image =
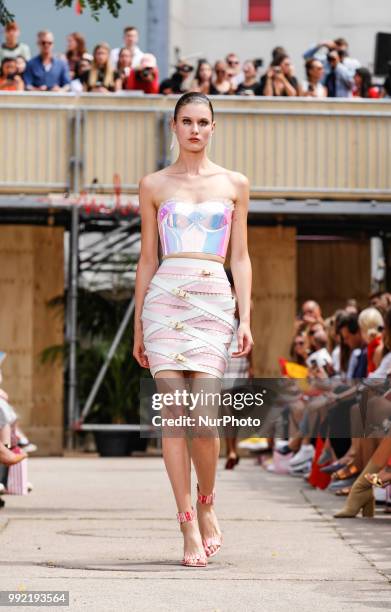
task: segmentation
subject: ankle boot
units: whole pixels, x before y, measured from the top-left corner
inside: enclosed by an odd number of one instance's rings
[[[373,517],[375,510],[375,499],[373,493],[372,485],[365,479],[365,474],[369,472],[378,472],[381,468],[371,460],[370,460],[354,483],[349,494],[343,509],[334,515],[335,518],[354,518],[359,512],[361,509],[363,517]]]

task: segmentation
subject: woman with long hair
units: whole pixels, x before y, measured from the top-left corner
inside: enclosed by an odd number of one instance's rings
[[[208,61],[204,59],[199,60],[195,75],[195,77],[191,86],[191,91],[195,92],[199,92],[208,95],[216,95],[220,93],[215,86],[212,79],[213,73],[212,68]]]
[[[84,90],[88,92],[106,93],[113,92],[115,89],[114,72],[111,66],[110,59],[110,47],[106,42],[101,42],[95,46],[93,53],[93,59],[91,69],[81,75],[80,80],[83,84]]]
[[[174,163],[161,170],[143,177],[140,182],[141,252],[136,274],[133,355],[141,366],[149,369],[159,390],[174,387],[181,390],[190,382],[193,391],[210,385],[214,388],[221,383],[230,355],[228,351],[235,328],[235,299],[223,265],[231,236],[231,268],[236,290],[240,322],[237,329],[238,351],[230,356],[238,357],[249,354],[254,344],[250,329],[250,309],[252,274],[247,244],[247,220],[249,193],[248,179],[243,175],[215,164],[208,158],[207,148],[215,128],[214,110],[208,97],[199,92],[187,92],[177,101],[171,125],[174,145],[176,140],[179,146],[179,155]],[[177,516],[184,538],[184,566],[206,567],[208,558],[216,554],[222,545],[222,535],[214,509],[215,481],[220,442],[214,431],[187,439],[188,435],[162,435],[163,457],[177,505]],[[193,508],[191,490],[191,462],[197,474],[197,507]],[[186,411],[183,403],[179,402],[168,413],[182,416]],[[158,250],[159,238],[163,260],[159,266]]]
[[[79,64],[83,55],[83,54],[87,52],[85,39],[81,33],[77,32],[71,32],[67,37],[66,61],[67,61],[69,69],[71,79],[79,78],[79,71],[78,73]]]
[[[369,70],[365,67],[361,67],[356,70],[354,77],[353,97],[372,98],[379,98],[380,94],[378,89],[372,85],[372,76]]]
[[[130,74],[132,69],[133,57],[134,55],[131,50],[126,47],[122,47],[119,52],[117,65],[117,69],[114,74],[115,84],[115,90],[118,91],[124,89],[125,82],[128,78]]]

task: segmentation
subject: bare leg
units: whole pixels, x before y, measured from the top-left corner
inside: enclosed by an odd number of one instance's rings
[[[177,506],[178,512],[187,512],[192,509],[191,492],[191,466],[190,457],[187,440],[184,431],[178,431],[178,437],[173,437],[173,435],[164,435],[163,429],[162,445],[163,457],[168,476],[173,490]],[[181,523],[180,527],[184,537],[184,555],[204,554],[200,532],[196,521]],[[185,388],[182,371],[165,371],[156,372],[155,381],[158,389],[160,393],[171,392],[178,388],[179,392]],[[175,408],[175,415],[184,414],[183,407],[179,406]]]
[[[204,437],[198,436],[194,437],[191,442],[191,456],[197,474],[197,478],[200,492],[204,495],[209,495],[213,492],[215,485],[216,473],[220,447],[220,439],[217,431]],[[197,512],[200,531],[203,539],[217,537],[221,537],[221,533],[214,509],[213,504],[201,504],[197,502]],[[220,384],[215,377],[202,372],[195,372],[192,377],[193,381],[192,392],[196,393],[205,387],[202,383],[202,379],[211,378],[211,384],[207,391],[220,390]],[[209,547],[210,553],[214,552],[217,548],[216,544]],[[215,413],[212,409],[207,412],[213,417]]]
[[[9,424],[5,424],[0,430],[0,441],[5,445],[10,445],[11,441],[11,425]]]

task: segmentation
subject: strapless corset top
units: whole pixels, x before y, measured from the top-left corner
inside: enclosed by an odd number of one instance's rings
[[[210,199],[197,204],[179,199],[170,199],[161,203],[158,210],[158,227],[163,256],[185,252],[214,254],[225,258],[229,241],[234,203],[227,199]]]

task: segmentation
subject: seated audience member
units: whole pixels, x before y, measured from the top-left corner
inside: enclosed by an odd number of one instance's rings
[[[367,68],[361,67],[356,70],[354,77],[354,84],[352,93],[354,97],[369,98],[379,98],[380,94],[378,88],[372,85],[372,76],[370,72]]]
[[[1,65],[0,88],[1,91],[24,91],[24,83],[22,78],[17,72],[17,68],[16,59],[12,58],[4,58]]]
[[[93,59],[90,70],[87,71],[81,74],[80,81],[83,85],[84,91],[98,93],[109,93],[115,91],[114,71],[112,69],[109,57],[110,55],[110,48],[108,44],[103,41],[95,46],[93,53]]]
[[[30,48],[27,44],[19,42],[20,31],[16,22],[8,22],[4,28],[4,41],[0,47],[0,64],[4,58],[9,57],[16,58],[19,56],[23,57],[26,61],[30,60],[31,56]]]
[[[326,78],[325,83],[328,93],[328,97],[336,98],[351,97],[352,95],[353,79],[348,70],[343,64],[339,54],[337,51],[334,50],[329,52],[327,57],[330,68]]]
[[[322,84],[322,80],[324,73],[324,69],[322,63],[318,60],[313,58],[306,61],[305,66],[307,79],[302,82],[302,96],[307,97],[323,98],[327,97],[327,88]]]
[[[228,95],[234,92],[233,88],[232,83],[228,76],[228,68],[226,64],[223,60],[218,60],[215,64],[214,68],[215,76],[213,84],[218,93],[219,94]]]
[[[382,97],[390,98],[391,96],[391,61],[389,61],[388,64],[388,74],[384,81],[382,89]]]
[[[173,88],[173,84],[172,79],[168,78],[162,81],[159,86],[159,94],[166,95],[170,95],[174,93]]]
[[[78,78],[80,72],[78,72],[81,59],[83,54],[87,52],[86,46],[85,39],[82,34],[78,32],[74,32],[69,34],[67,38],[67,47],[66,51],[65,58],[67,62],[71,80]]]
[[[124,88],[125,90],[142,91],[146,94],[159,94],[159,73],[156,58],[153,54],[143,54],[142,60],[139,65],[135,70],[133,67],[128,77],[125,81]]]
[[[208,61],[204,59],[200,59],[196,71],[195,77],[191,86],[191,91],[201,92],[207,95],[215,95],[219,93],[212,82],[212,77],[213,73],[212,68]]]
[[[132,52],[127,48],[125,47],[121,49],[119,54],[117,66],[114,74],[115,82],[115,90],[118,91],[123,89],[124,83],[129,76],[132,68]]]
[[[20,56],[19,55],[16,59],[17,74],[18,73],[22,78],[26,69],[27,63],[24,57]]]
[[[333,51],[337,52],[343,65],[346,69],[351,79],[353,79],[356,69],[361,66],[359,60],[349,57],[348,44],[345,38],[338,38],[333,41],[331,40],[324,41],[307,50],[303,56],[305,60],[315,58],[321,61],[324,66],[325,71],[323,84],[324,84],[329,73],[332,69],[332,66],[328,58],[330,52]]]
[[[259,82],[257,76],[257,70],[254,61],[248,60],[243,63],[244,80],[240,83],[235,92],[235,94],[248,96],[261,95],[261,90]]]
[[[262,76],[260,83],[260,95],[267,96],[297,96],[299,93],[299,84],[297,79],[293,74],[294,68],[288,55],[278,55],[269,68],[266,74]]]
[[[123,46],[121,47],[113,48],[110,54],[110,60],[113,70],[117,70],[118,61],[121,48],[126,48],[130,51],[132,59],[132,68],[136,68],[140,63],[144,53],[137,45],[139,38],[139,34],[137,28],[133,26],[129,26],[124,28],[123,35]]]
[[[51,91],[65,91],[69,89],[70,79],[68,67],[65,61],[54,57],[53,52],[54,38],[52,33],[49,30],[39,31],[37,43],[40,50],[40,54],[31,59],[27,64],[25,72],[23,76],[26,90]]]
[[[244,79],[244,74],[241,67],[241,63],[237,55],[231,52],[225,58],[228,69],[228,77],[230,78],[232,85],[232,89],[236,90],[239,85]]]

